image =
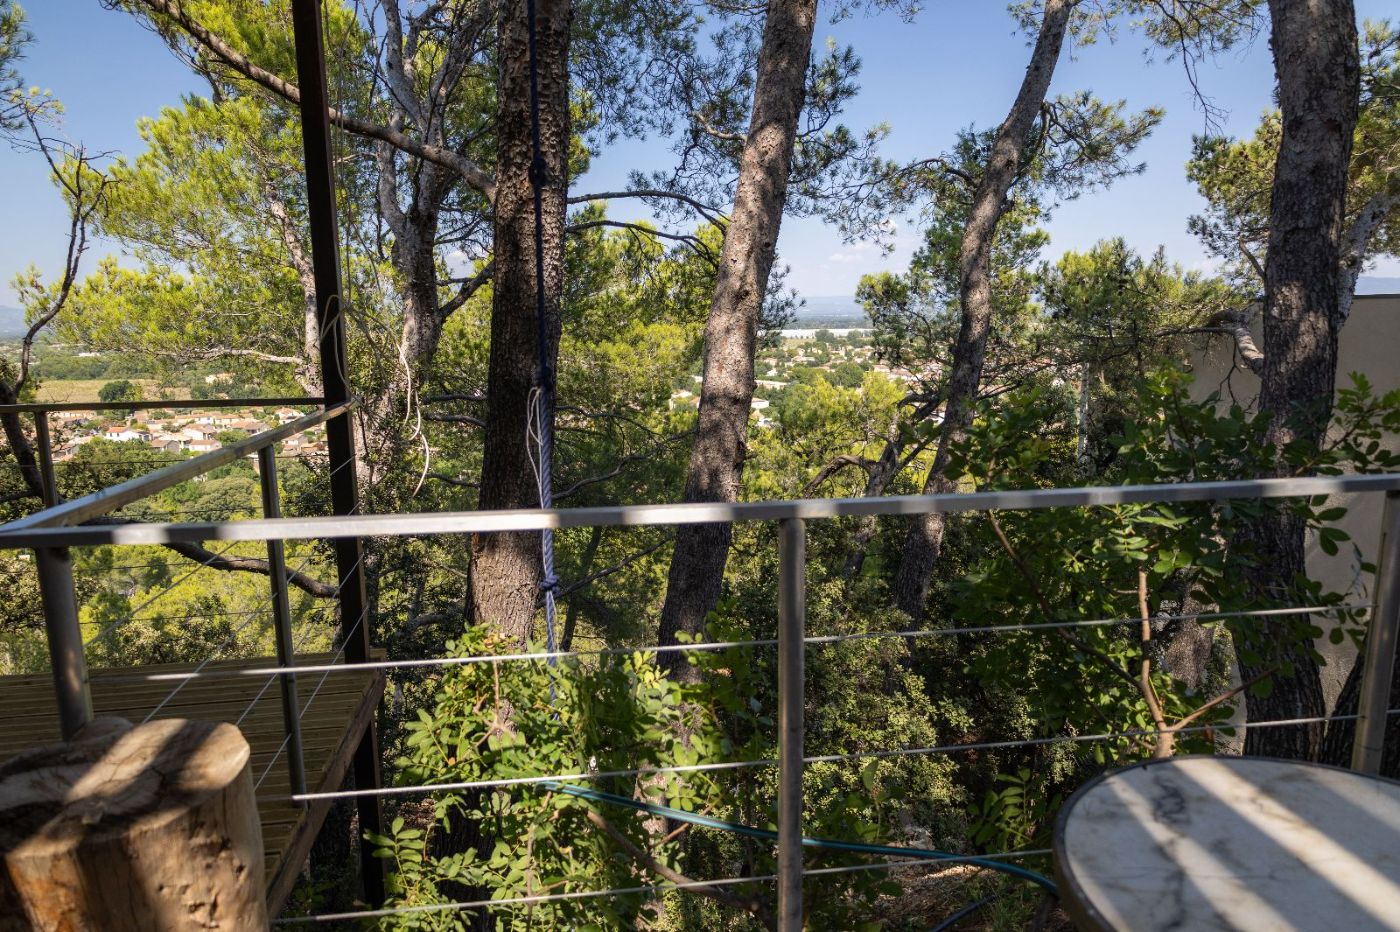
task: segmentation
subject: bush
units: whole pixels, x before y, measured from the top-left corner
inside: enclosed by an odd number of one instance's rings
[[[143,392],[141,386],[128,380],[123,379],[108,382],[101,386],[98,393],[99,399],[102,403],[133,402],[143,400]]]

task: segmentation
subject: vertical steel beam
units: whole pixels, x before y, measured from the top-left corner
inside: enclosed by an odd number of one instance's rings
[[[351,398],[346,347],[347,332],[342,295],[326,66],[318,0],[291,0],[299,94],[313,269],[320,334],[320,360],[324,402],[332,406]],[[343,537],[334,544],[340,589],[340,624],[346,664],[365,662],[370,656],[369,626],[360,539]],[[343,415],[326,424],[333,512],[338,515],[354,514],[359,505],[352,418]],[[373,847],[363,835],[382,832],[382,813],[378,796],[358,798],[362,877],[366,901],[376,905],[384,900],[383,862],[373,856]],[[372,719],[355,753],[352,770],[358,789],[377,789],[382,785],[375,727]]]
[[[778,712],[779,769],[778,782],[778,908],[777,927],[780,932],[800,932],[803,926],[802,825],[803,797],[804,719],[805,545],[805,522],[801,519],[784,519],[779,523]]]
[[[1360,683],[1359,713],[1352,753],[1352,768],[1363,773],[1379,774],[1384,748],[1388,709],[1397,651],[1397,633],[1400,629],[1400,493],[1390,492],[1385,496],[1374,599],[1363,655],[1358,662],[1363,664]]]
[[[288,592],[284,541],[270,538],[267,543],[272,606],[278,666],[289,667],[295,665],[295,657]],[[281,687],[281,700],[287,748],[290,785],[294,794],[302,794],[307,791],[304,766],[304,753],[295,674],[280,674],[279,678]],[[258,451],[263,518],[281,518],[275,446],[270,445]]]
[[[39,467],[44,506],[48,508],[58,504],[58,495],[54,470],[52,443],[49,420],[47,411],[35,411],[34,417],[39,459]]]
[[[35,556],[53,680],[62,736],[66,741],[94,717],[73,574],[71,552],[66,548],[36,548]],[[44,508],[54,507],[59,501],[54,470],[51,434],[47,411],[34,411],[36,442]]]
[[[62,737],[67,740],[94,717],[73,577],[71,553],[67,548],[36,548],[35,553],[54,685],[59,714]]]

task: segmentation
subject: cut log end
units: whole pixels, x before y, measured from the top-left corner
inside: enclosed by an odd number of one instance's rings
[[[100,719],[85,727],[73,741],[33,750],[0,765],[0,932],[23,929],[57,930],[99,928],[116,930],[265,929],[267,924],[262,877],[262,841],[249,764],[249,746],[237,728],[229,724],[163,719],[134,727],[122,720]]]

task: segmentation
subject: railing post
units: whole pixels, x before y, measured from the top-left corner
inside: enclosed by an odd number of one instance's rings
[[[295,648],[293,643],[284,542],[280,539],[268,539],[267,547],[278,666],[286,667],[295,666]],[[280,674],[284,729],[287,736],[288,770],[292,792],[298,795],[306,793],[303,745],[295,674]],[[270,519],[281,518],[275,447],[270,445],[258,451],[263,516]]]
[[[805,579],[805,522],[799,518],[781,520],[779,525],[778,712],[779,771],[778,788],[778,932],[800,932],[803,926],[802,823],[803,806]]]
[[[1397,632],[1400,628],[1400,492],[1387,492],[1384,503],[1374,599],[1363,656],[1357,661],[1363,664],[1360,683],[1359,715],[1352,752],[1352,768],[1362,773],[1379,774],[1383,755],[1389,702],[1397,649]]]
[[[58,495],[54,470],[52,443],[48,412],[42,410],[34,412],[35,431],[39,457],[39,468],[45,509],[58,504]]]
[[[66,548],[36,548],[35,553],[48,644],[62,737],[67,741],[94,717],[73,577],[71,552]]]

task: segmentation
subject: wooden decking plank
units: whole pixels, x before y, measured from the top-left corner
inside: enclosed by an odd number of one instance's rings
[[[172,680],[152,680],[145,683],[126,683],[114,686],[95,679],[92,689],[94,700],[115,704],[126,702],[159,700],[171,694],[174,700],[188,701],[186,697],[218,697],[241,696],[250,699],[266,689],[266,694],[279,695],[280,687],[272,676],[222,677],[215,679],[200,679],[183,682]],[[304,674],[297,677],[298,692],[309,692],[319,686],[322,691],[344,691],[368,673],[337,672],[326,675],[323,682],[320,674]],[[52,701],[53,687],[27,687],[14,691],[7,685],[7,695],[0,707],[0,715],[23,710],[21,702]]]
[[[257,802],[264,831],[265,870],[270,910],[278,911],[289,895],[330,804],[302,807],[289,802],[290,781],[285,758],[280,689],[265,676],[229,676],[188,681],[160,711],[160,716],[231,722],[243,717],[240,727],[251,748],[250,765],[255,782],[261,778]],[[302,734],[308,786],[313,792],[337,789],[342,784],[355,748],[373,719],[384,686],[380,671],[346,671],[305,674],[298,678],[298,704],[302,711]],[[49,675],[0,676],[0,760],[59,739],[59,730]],[[90,670],[94,712],[104,716],[119,715],[138,722],[170,694],[181,681],[144,679],[145,675],[193,671],[197,664],[174,664]],[[211,661],[203,671],[276,666],[273,657]],[[299,655],[298,664],[325,664],[337,659],[329,653]]]

